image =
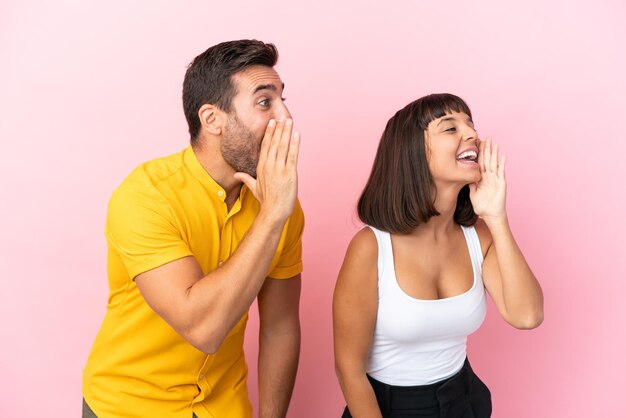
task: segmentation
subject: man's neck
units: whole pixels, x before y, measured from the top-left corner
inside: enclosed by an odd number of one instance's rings
[[[234,169],[224,160],[218,147],[212,147],[205,142],[193,145],[193,150],[197,158],[201,165],[214,181],[220,185],[224,190],[226,194],[225,202],[229,210],[233,206],[239,195],[243,184],[232,176],[235,174]]]

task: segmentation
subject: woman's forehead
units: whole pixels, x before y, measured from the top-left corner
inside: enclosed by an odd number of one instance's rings
[[[442,116],[432,120],[429,124],[429,126],[435,125],[435,126],[447,121],[458,122],[456,121],[464,122],[468,122],[474,124],[470,116],[464,112],[458,112],[453,110],[449,110]]]

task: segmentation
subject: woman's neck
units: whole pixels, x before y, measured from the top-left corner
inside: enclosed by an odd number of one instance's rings
[[[457,185],[453,186],[451,185],[445,186],[437,185],[436,190],[436,196],[434,196],[434,205],[439,215],[432,217],[425,223],[418,226],[417,230],[422,230],[417,232],[433,235],[436,239],[448,235],[456,229],[456,223],[454,220],[454,215],[456,208],[459,193],[461,189]]]

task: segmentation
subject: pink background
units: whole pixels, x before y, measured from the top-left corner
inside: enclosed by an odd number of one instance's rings
[[[230,2],[110,1],[106,2],[5,0],[0,3],[0,139],[2,144],[0,241],[0,417],[80,416],[82,368],[105,311],[107,293],[103,228],[106,205],[112,191],[137,163],[176,152],[187,145],[186,126],[181,106],[181,84],[187,62],[211,45],[224,40],[252,37],[276,43],[282,56],[277,68],[286,84],[288,104],[303,135],[300,165],[300,197],[307,216],[304,283],[302,303],[303,349],[290,417],[338,417],[344,404],[334,373],[331,331],[331,300],[334,283],[347,243],[359,227],[354,212],[355,202],[369,172],[377,143],[387,118],[410,101],[430,92],[454,92],[469,101],[480,134],[494,136],[508,156],[509,212],[514,231],[545,292],[545,322],[537,331],[520,332],[503,323],[492,304],[484,327],[470,338],[470,356],[475,368],[492,389],[495,417],[626,417],[623,389],[626,366],[624,243],[626,206],[623,196],[625,141],[626,7],[622,1],[400,1],[366,2],[362,0],[299,2]],[[246,345],[252,383],[256,377],[256,322],[253,314]],[[256,384],[251,385],[252,398],[256,402]]]

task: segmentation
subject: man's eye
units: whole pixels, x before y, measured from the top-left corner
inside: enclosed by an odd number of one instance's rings
[[[257,103],[262,106],[269,106],[269,99],[264,99],[260,101]]]

